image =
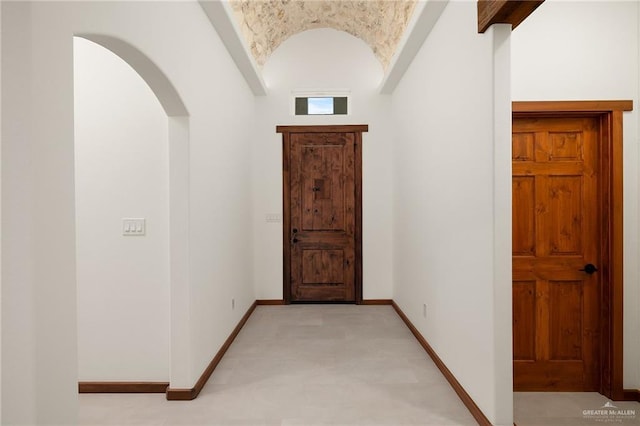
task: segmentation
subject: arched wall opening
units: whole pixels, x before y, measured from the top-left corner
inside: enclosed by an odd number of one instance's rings
[[[171,305],[171,386],[191,389],[255,298],[252,280],[252,253],[247,253],[246,245],[252,245],[250,162],[251,123],[254,117],[254,96],[197,2],[2,2],[2,243],[2,387],[13,391],[2,393],[2,424],[74,424],[77,411],[77,310],[75,212],[73,94],[73,36],[108,34],[136,47],[164,73],[187,108],[169,112],[170,243]],[[166,106],[158,85],[151,83],[150,71],[134,67]],[[110,38],[100,44],[121,55]]]
[[[162,71],[136,48],[116,38],[98,35],[79,35],[74,38],[76,224],[78,296],[79,381],[140,381],[181,383],[189,380],[185,367],[188,363],[188,345],[175,343],[175,334],[184,336],[188,325],[188,299],[189,123],[187,111],[179,95]],[[144,236],[125,235],[124,218],[146,218]]]

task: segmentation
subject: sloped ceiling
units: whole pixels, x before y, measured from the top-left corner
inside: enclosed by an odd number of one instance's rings
[[[369,45],[385,70],[387,69],[415,8],[416,0],[242,0],[231,0],[230,4],[245,41],[259,67],[263,66],[273,51],[286,39],[300,32],[317,28],[331,28],[344,31],[361,39]]]

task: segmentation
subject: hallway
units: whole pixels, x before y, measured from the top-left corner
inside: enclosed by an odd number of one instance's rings
[[[287,306],[258,306],[232,345],[197,399],[189,402],[166,401],[163,394],[122,395],[96,394],[80,394],[79,425],[235,425],[242,426],[265,425],[476,425],[475,421],[442,375],[391,306],[319,305],[291,305]]]
[[[291,305],[287,306],[258,306],[241,331],[197,399],[190,401],[166,401],[164,394],[80,394],[79,425],[160,425],[164,426],[197,425],[242,426],[385,425],[473,425],[477,424],[434,364],[391,306],[319,305]],[[597,393],[560,393],[518,392],[514,394],[515,422],[520,426],[564,425],[576,426],[603,422],[603,417],[583,411],[601,409],[610,400]],[[612,402],[616,408],[636,413],[604,419],[619,424],[640,425],[640,404],[633,402]]]

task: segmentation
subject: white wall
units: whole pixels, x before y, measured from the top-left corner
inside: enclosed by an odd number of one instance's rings
[[[513,100],[605,100],[632,99],[635,111],[624,113],[624,175],[624,330],[624,388],[640,388],[640,264],[638,260],[640,253],[638,243],[640,219],[638,209],[640,198],[639,173],[640,161],[638,147],[640,140],[639,120],[640,96],[640,1],[589,1],[581,2],[547,0],[514,32],[512,40],[512,88]]]
[[[75,37],[74,44],[75,172],[78,305],[78,374],[80,381],[169,381],[170,290],[169,281],[168,119],[157,98],[142,78],[125,62],[109,50],[93,42]],[[122,217],[142,217],[146,219],[146,234],[143,238],[122,236]]]
[[[511,325],[511,256],[510,139],[509,46],[510,26],[494,26],[484,35],[477,34],[476,2],[451,1],[446,8],[393,94],[392,109],[397,131],[391,141],[395,150],[393,198],[394,299],[493,424],[502,425],[512,424]],[[427,305],[425,318],[422,304]]]
[[[34,249],[32,240],[34,211],[31,200],[34,192],[33,175],[33,162],[30,156],[31,128],[26,121],[29,114],[29,98],[23,95],[30,85],[30,61],[20,53],[28,49],[30,41],[29,5],[22,4],[9,8],[3,2],[2,7],[2,169],[2,280],[2,388],[6,390],[10,386],[15,391],[2,393],[2,423],[13,424],[36,424],[36,387],[35,328],[36,319],[33,293],[35,286],[33,278]],[[70,361],[74,363],[74,353]],[[74,323],[71,331],[75,331]]]
[[[71,74],[66,78],[65,68],[41,60],[48,46],[35,46],[34,40],[42,39],[51,44],[61,41],[54,32],[51,37],[43,37],[41,29],[30,20],[37,14],[29,4],[3,4],[3,74],[3,122],[12,124],[3,126],[2,148],[3,266],[2,377],[4,389],[12,389],[11,393],[3,392],[2,424],[31,424],[51,419],[63,424],[75,421],[75,393],[76,350],[75,277],[73,191],[73,156],[72,143],[73,121]],[[66,49],[61,49],[57,56],[60,61],[72,65],[71,46],[69,41]],[[50,84],[51,80],[64,82],[61,87]],[[66,85],[67,95],[58,96]],[[64,331],[52,334],[53,327]],[[56,138],[60,134],[66,134],[68,138]]]
[[[277,48],[264,66],[263,76],[268,89],[268,96],[256,98],[256,122],[252,148],[254,206],[253,215],[255,238],[254,255],[256,295],[258,299],[282,299],[282,223],[267,223],[265,215],[272,213],[282,214],[282,136],[275,133],[276,125],[369,124],[369,131],[363,135],[363,299],[392,298],[391,277],[392,266],[391,251],[391,194],[392,168],[391,159],[392,147],[391,138],[393,127],[390,121],[389,97],[378,94],[377,90],[382,78],[383,70],[370,48],[362,41],[344,32],[331,29],[317,29],[298,34],[288,39]],[[349,116],[293,116],[291,110],[291,91],[311,89],[345,89],[351,91],[350,107],[352,112]]]
[[[170,312],[186,320],[186,327],[172,338],[171,355],[172,359],[171,386],[191,387],[254,299],[251,268],[252,260],[251,191],[249,138],[253,113],[253,96],[197,2],[72,2],[2,3],[3,123],[12,123],[2,129],[3,286],[2,311],[2,387],[13,391],[2,395],[2,424],[74,424],[77,400],[75,244],[73,117],[73,34],[99,33],[121,38],[141,51],[164,72],[180,95],[188,111],[190,201],[188,286],[182,294],[187,300],[185,312]],[[236,301],[235,311],[231,307],[231,297]],[[173,365],[185,367],[177,372]]]
[[[2,90],[2,68],[1,64],[2,52],[2,9],[0,6],[0,94]],[[2,341],[0,338],[0,420],[2,417],[2,385],[1,387],[2,379]],[[2,263],[0,260],[0,330],[2,330]],[[2,103],[0,100],[0,146],[1,148],[2,130]],[[2,235],[2,200],[0,196],[0,235]],[[1,194],[2,182],[2,173],[1,150],[0,148],[0,192]],[[0,259],[2,259],[2,246],[0,243]]]

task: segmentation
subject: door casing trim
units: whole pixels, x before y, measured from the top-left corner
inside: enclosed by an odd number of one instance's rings
[[[628,99],[615,101],[537,101],[512,103],[512,118],[551,117],[595,117],[599,119],[600,143],[599,167],[601,175],[600,188],[602,204],[600,210],[601,218],[600,223],[602,239],[600,250],[602,259],[601,280],[602,302],[600,320],[600,393],[613,400],[623,400],[625,396],[623,386],[623,169],[623,111],[631,111],[634,103]]]
[[[290,205],[291,201],[290,186],[290,134],[295,133],[354,133],[355,163],[355,200],[356,204],[355,215],[355,255],[356,259],[355,274],[355,304],[362,304],[363,271],[362,254],[362,132],[368,132],[368,125],[316,125],[314,126],[276,126],[276,133],[282,133],[282,157],[283,195],[283,299],[285,304],[291,304],[291,276],[290,261],[291,257],[290,236],[291,222]]]

